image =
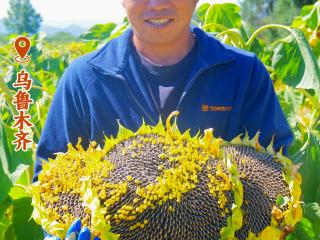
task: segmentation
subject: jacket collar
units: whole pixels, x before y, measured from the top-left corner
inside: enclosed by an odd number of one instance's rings
[[[126,67],[128,63],[129,55],[129,47],[131,39],[133,32],[131,28],[129,28],[119,37],[105,44],[102,48],[95,51],[88,60],[88,64],[97,69],[103,73],[107,74],[116,75],[121,74]],[[231,61],[235,58],[230,50],[229,50],[221,43],[217,39],[210,35],[206,33],[198,27],[191,26],[191,32],[197,37],[198,45],[198,54],[197,65],[199,68],[204,67],[211,65],[223,64]]]

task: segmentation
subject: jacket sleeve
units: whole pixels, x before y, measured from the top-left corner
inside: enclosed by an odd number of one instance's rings
[[[89,115],[88,110],[89,108],[87,99],[84,88],[80,81],[79,75],[76,70],[78,69],[71,64],[65,71],[60,80],[52,101],[42,133],[36,151],[36,160],[33,181],[37,181],[38,175],[42,168],[42,161],[55,157],[55,153],[60,152],[66,152],[68,143],[72,143],[74,145],[78,142],[78,138],[82,137],[82,144],[84,147],[88,144],[90,135],[88,125],[86,120]]]
[[[287,155],[288,146],[293,142],[293,134],[281,108],[271,80],[269,74],[264,66],[257,57],[255,57],[250,79],[245,97],[244,108],[241,119],[241,126],[243,126],[242,132],[244,133],[247,131],[250,137],[253,137],[257,131],[260,131],[259,143],[265,147],[269,144],[274,134],[274,149],[278,151],[283,145],[283,153]]]

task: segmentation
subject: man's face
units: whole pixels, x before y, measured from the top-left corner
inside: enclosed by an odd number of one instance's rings
[[[136,38],[142,43],[155,44],[169,44],[174,41],[178,41],[182,37],[189,34],[190,30],[190,23],[192,15],[198,1],[199,0],[122,0],[122,4],[125,9]]]

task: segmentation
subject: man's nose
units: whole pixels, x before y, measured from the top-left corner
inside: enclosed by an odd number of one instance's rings
[[[157,11],[164,10],[169,8],[171,3],[171,0],[149,0],[148,3],[148,9],[151,10]]]

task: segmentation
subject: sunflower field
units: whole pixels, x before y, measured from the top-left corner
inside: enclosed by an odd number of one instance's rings
[[[239,6],[230,3],[220,4],[202,4],[196,11],[196,16],[193,20],[193,24],[212,34],[223,42],[254,53],[262,60],[270,74],[282,108],[293,131],[295,139],[289,150],[289,157],[296,165],[302,176],[302,195],[303,217],[296,227],[285,239],[290,240],[320,240],[320,0],[313,5],[307,5],[302,8],[300,15],[295,17],[290,26],[277,24],[265,25],[257,29],[251,29],[241,18]],[[0,240],[32,240],[43,239],[43,230],[31,217],[33,209],[31,203],[32,199],[30,188],[32,181],[36,147],[58,82],[66,67],[76,58],[101,47],[107,42],[121,34],[130,26],[125,18],[121,24],[110,23],[102,24],[97,24],[81,35],[81,41],[54,44],[47,41],[45,33],[40,33],[30,36],[31,48],[28,54],[33,61],[22,65],[13,61],[16,54],[13,45],[16,35],[9,35],[6,39],[7,43],[0,45]],[[26,151],[15,151],[15,147],[12,143],[15,137],[14,120],[13,116],[17,114],[12,102],[16,90],[13,86],[17,75],[23,68],[28,72],[33,82],[30,94],[33,101],[28,111],[31,116],[32,128],[32,148]],[[276,39],[271,43],[266,41],[263,37],[266,32],[275,30],[281,32],[283,37]]]

